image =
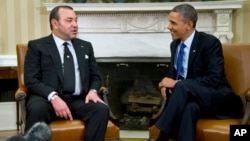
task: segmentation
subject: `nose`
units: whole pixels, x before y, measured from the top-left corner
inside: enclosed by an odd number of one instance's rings
[[[77,27],[78,25],[77,21],[73,21],[72,24],[74,27]]]
[[[172,28],[171,24],[169,23],[167,26],[167,27],[170,31]]]

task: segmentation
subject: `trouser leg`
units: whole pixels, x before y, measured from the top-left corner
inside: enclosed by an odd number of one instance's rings
[[[95,103],[91,102],[87,104],[81,104],[85,102],[82,100],[77,100],[72,103],[70,107],[76,117],[82,119],[85,123],[86,127],[85,134],[85,141],[104,141],[107,125],[108,120],[109,116],[109,109],[107,105],[100,103]]]
[[[55,118],[56,118],[54,111],[50,103],[46,99],[36,96],[30,96],[28,100],[26,106],[26,117],[25,132],[29,130],[35,123],[40,122],[44,122],[48,124]]]
[[[199,117],[200,109],[197,103],[193,101],[191,101],[187,103],[183,111],[180,124],[179,127],[178,137],[177,140],[180,141],[195,141],[196,127],[197,122]]]
[[[175,125],[178,125],[181,121],[183,117],[184,110],[187,104],[190,100],[195,102],[203,109],[209,110],[210,106],[212,94],[212,90],[208,88],[193,81],[185,80],[177,83],[168,101],[167,107],[166,107],[159,120],[157,121],[156,126],[161,130],[168,134],[170,134],[175,129]]]

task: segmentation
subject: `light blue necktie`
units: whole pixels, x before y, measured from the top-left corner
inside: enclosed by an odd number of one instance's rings
[[[177,61],[176,68],[177,66],[176,71],[176,80],[177,80],[180,74],[181,70],[183,66],[182,67],[184,54],[184,48],[187,46],[183,43],[182,43],[179,50]]]

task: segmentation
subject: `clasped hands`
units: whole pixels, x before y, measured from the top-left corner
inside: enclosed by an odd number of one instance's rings
[[[73,120],[73,118],[70,110],[68,106],[60,97],[56,97],[55,99],[51,100],[51,103],[57,116],[61,118],[70,119],[68,120]],[[103,100],[99,97],[97,93],[92,91],[88,91],[90,92],[86,95],[85,102],[86,104],[90,102],[88,101],[93,101],[94,103],[101,102],[99,103],[103,103],[105,104]]]

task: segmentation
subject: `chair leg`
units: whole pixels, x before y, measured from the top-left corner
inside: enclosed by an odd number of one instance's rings
[[[21,122],[19,118],[19,103],[16,99],[16,119],[17,119],[16,123],[17,127],[17,131],[19,131],[21,124]]]

